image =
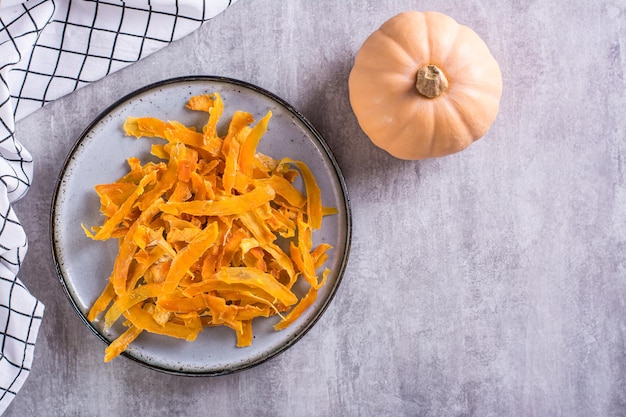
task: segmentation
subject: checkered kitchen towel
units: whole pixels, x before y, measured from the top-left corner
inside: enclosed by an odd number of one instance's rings
[[[33,170],[31,156],[18,141],[19,132],[15,132],[15,122],[50,102],[143,58],[191,32],[229,6],[234,0],[0,0],[0,415],[4,412],[28,376],[32,362],[35,342],[44,311],[44,305],[35,298],[17,276],[27,250],[27,238],[11,204],[23,196],[31,183]]]

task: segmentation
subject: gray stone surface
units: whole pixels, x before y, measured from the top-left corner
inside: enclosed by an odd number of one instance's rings
[[[5,416],[203,416],[626,416],[626,90],[626,5],[624,1],[542,2],[319,0],[240,0],[233,7],[191,35],[139,63],[53,103],[17,124],[18,137],[35,157],[35,184],[15,208],[30,237],[30,248],[20,276],[33,293],[47,305],[31,375]],[[347,271],[334,302],[311,332],[285,353],[249,371],[216,378],[184,378],[156,373],[124,359],[102,364],[103,344],[87,330],[71,308],[55,276],[49,247],[48,216],[54,183],[66,153],[86,123],[119,97],[150,82],[187,74],[213,74],[238,78],[269,89],[297,107],[325,135],[347,179],[354,215],[352,254]],[[503,68],[504,88],[500,114],[486,137],[458,155],[420,162],[400,162],[373,146],[359,129],[348,102],[347,79],[356,51],[367,35],[395,13],[414,9],[443,11],[479,32]]]

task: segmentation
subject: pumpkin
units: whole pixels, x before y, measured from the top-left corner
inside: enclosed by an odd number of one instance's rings
[[[472,29],[460,24],[452,18],[439,12],[427,12],[407,11],[392,17],[366,39],[356,55],[349,77],[349,99],[354,113],[361,128],[374,144],[399,159],[414,160],[444,156],[461,151],[486,134],[497,116],[502,90],[502,75],[498,64],[481,38]]]

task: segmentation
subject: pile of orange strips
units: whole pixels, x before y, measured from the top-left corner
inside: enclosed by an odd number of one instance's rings
[[[329,270],[323,267],[332,246],[323,243],[313,248],[312,232],[321,227],[323,217],[338,212],[322,205],[321,191],[313,174],[305,163],[287,158],[277,160],[257,152],[257,147],[268,126],[271,112],[255,124],[251,113],[235,111],[223,137],[218,136],[217,125],[225,108],[219,93],[193,96],[185,106],[191,110],[207,112],[208,121],[201,131],[174,121],[164,121],[150,117],[128,118],[123,128],[129,136],[165,139],[152,145],[151,152],[161,161],[142,164],[138,158],[128,158],[129,172],[116,182],[95,186],[105,219],[102,225],[83,229],[89,238],[96,240],[118,239],[119,248],[107,286],[89,311],[87,319],[93,322],[103,316],[105,331],[121,318],[126,328],[105,350],[105,363],[118,356],[144,331],[193,341],[206,326],[227,326],[235,331],[237,347],[252,345],[252,319],[280,315],[274,330],[285,329],[314,303],[319,289],[324,285]],[[300,298],[294,290],[294,284],[305,280],[307,289]],[[302,192],[293,183],[300,176],[304,185]]]

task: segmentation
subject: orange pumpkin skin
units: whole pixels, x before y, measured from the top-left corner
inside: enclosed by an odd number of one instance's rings
[[[398,159],[415,160],[444,156],[461,151],[486,134],[497,116],[502,92],[502,75],[498,64],[481,38],[471,29],[458,23],[449,16],[436,12],[422,12],[411,11],[398,14],[387,21],[367,38],[357,53],[349,78],[349,96],[351,105],[360,126],[373,143]],[[429,98],[418,91],[418,70],[435,66],[444,79],[433,87],[438,96]]]

